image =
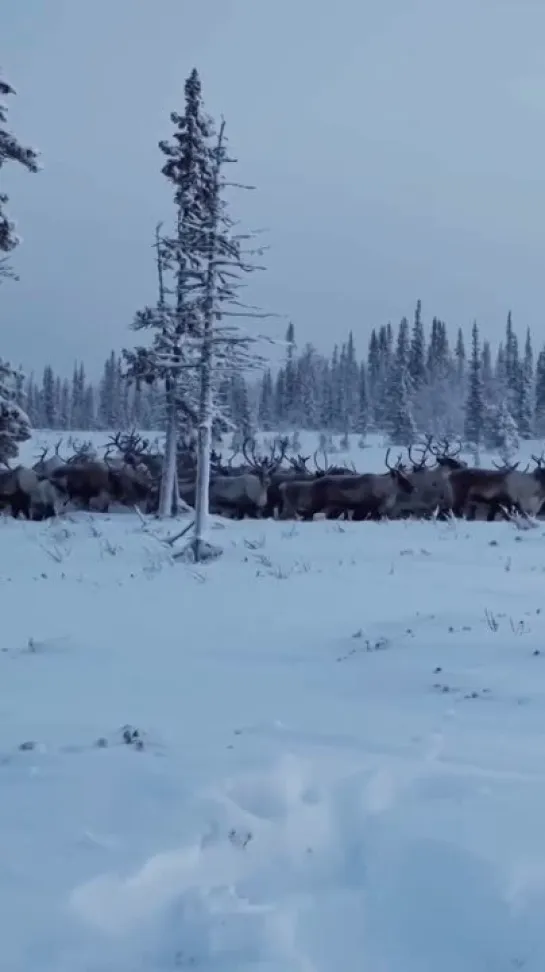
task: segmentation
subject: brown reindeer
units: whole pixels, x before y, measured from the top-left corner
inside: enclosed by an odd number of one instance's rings
[[[545,470],[542,457],[531,456],[536,465],[532,472],[528,472],[528,465],[524,471],[518,470],[519,463],[505,463],[492,469],[471,468],[454,471],[450,474],[449,481],[452,492],[452,512],[457,516],[465,516],[469,519],[475,519],[478,507],[483,506],[488,509],[486,520],[492,522],[498,514],[505,519],[510,519],[514,512],[526,517],[538,514],[545,499]]]
[[[272,445],[269,456],[257,455],[255,442],[249,438],[242,444],[242,453],[247,466],[237,474],[214,476],[210,484],[210,508],[216,512],[233,516],[239,520],[246,516],[254,518],[262,517],[267,506],[269,488],[271,481],[279,469],[284,458],[288,442],[284,439]]]
[[[413,487],[408,477],[400,467],[400,457],[395,467],[389,464],[390,448],[384,461],[389,471],[383,474],[366,474],[324,475],[309,483],[285,483],[281,488],[283,495],[283,519],[304,510],[304,519],[311,519],[320,512],[326,512],[330,509],[351,513],[354,519],[379,519],[390,514],[395,505],[399,492],[412,493]]]
[[[423,444],[409,446],[408,456],[411,466],[409,477],[414,487],[413,493],[409,496],[400,496],[394,512],[396,516],[427,518],[434,516],[445,516],[452,510],[452,494],[450,486],[450,475],[455,470],[466,468],[466,463],[456,458],[461,450],[461,442],[456,450],[452,451],[449,440],[445,438],[441,444],[434,446],[433,436],[427,435]],[[428,465],[429,456],[433,457],[435,464]],[[417,449],[419,454],[415,455]]]

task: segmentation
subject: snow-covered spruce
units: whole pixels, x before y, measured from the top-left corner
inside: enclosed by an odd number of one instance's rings
[[[0,171],[6,163],[13,162],[25,168],[30,172],[37,172],[39,168],[37,152],[32,148],[23,146],[18,140],[14,134],[7,129],[7,106],[4,101],[6,97],[15,94],[14,89],[4,80],[0,76]],[[7,193],[0,192],[0,254],[6,254],[12,251],[20,241],[16,233],[14,224],[9,218],[4,208],[8,201]],[[11,275],[10,270],[5,258],[0,261],[0,278]]]

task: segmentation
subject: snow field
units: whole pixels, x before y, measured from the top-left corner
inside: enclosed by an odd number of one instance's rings
[[[541,528],[521,532],[505,524],[226,522],[213,533],[226,551],[222,559],[199,570],[174,561],[153,520],[146,529],[136,517],[77,515],[53,524],[0,521],[3,638],[0,656],[2,739],[0,758],[0,906],[3,917],[2,965],[11,972],[153,972],[170,969],[347,972],[501,972],[516,968],[539,972],[545,967],[544,709],[544,537]],[[125,724],[138,729],[138,746],[121,740]]]

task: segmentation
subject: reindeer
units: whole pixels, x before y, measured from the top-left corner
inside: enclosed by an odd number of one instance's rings
[[[112,495],[125,504],[132,506],[144,503],[146,510],[151,511],[158,502],[159,488],[162,471],[163,456],[150,452],[149,441],[133,431],[127,434],[117,433],[112,436],[104,454],[104,460],[109,470]],[[116,447],[118,455],[110,459],[111,449]]]
[[[442,450],[440,443],[438,447],[433,447],[433,437],[427,437],[426,442],[431,453],[434,457],[438,466],[442,469],[453,471],[468,468],[468,464],[463,460],[456,458],[460,455],[462,448],[462,444],[459,440],[457,448],[453,451],[448,437],[444,437],[442,441]]]
[[[40,480],[34,469],[30,469],[21,465],[13,469],[0,472],[0,508],[5,509],[9,508],[13,517],[17,519],[20,515],[29,520],[42,520],[56,515],[60,494],[47,479]]]
[[[475,519],[478,506],[487,507],[487,522],[493,521],[498,513],[503,519],[510,519],[515,512],[527,518],[538,513],[545,500],[545,473],[543,454],[541,457],[531,456],[536,465],[533,471],[528,473],[529,465],[522,471],[518,470],[519,462],[513,463],[494,464],[494,469],[467,468],[453,471],[448,479],[452,492],[452,512],[457,516],[467,515],[467,519]]]
[[[267,504],[268,490],[272,478],[278,470],[284,458],[287,446],[287,442],[281,442],[278,455],[274,444],[269,457],[257,456],[255,443],[247,438],[242,447],[242,453],[247,465],[247,470],[235,475],[213,477],[210,486],[210,507],[220,513],[230,513],[240,520],[245,516],[256,518],[262,516]]]
[[[357,472],[353,464],[351,470],[347,466],[333,465],[329,465],[327,453],[323,450],[324,462],[324,467],[320,466],[317,458],[318,454],[318,450],[316,450],[313,455],[313,459],[316,471],[316,477],[320,478],[324,476],[341,475],[351,475]]]
[[[112,482],[107,464],[103,461],[93,460],[83,460],[75,458],[64,466],[54,471],[51,476],[51,481],[64,496],[66,501],[75,502],[88,510],[94,508],[106,513],[113,498],[112,493]]]
[[[324,467],[320,467],[317,457],[318,451],[315,452],[313,457],[316,470],[315,478],[321,478],[325,476],[338,476],[357,475],[357,471],[352,461],[350,469],[345,465],[330,465],[326,451],[322,449],[324,458]],[[327,519],[348,519],[348,510],[340,508],[330,507],[325,514]]]
[[[320,466],[318,459],[318,449],[313,456],[315,471],[308,470],[307,464],[310,458],[299,455],[296,459],[288,459],[292,468],[277,474],[278,481],[274,490],[274,504],[279,517],[283,519],[292,518],[299,514],[304,521],[313,519],[312,506],[312,494],[309,488],[314,481],[329,476],[349,476],[356,473],[355,467],[351,470],[346,467],[329,465],[327,455],[324,450],[324,465]],[[331,507],[326,511],[326,516],[331,519],[344,515],[344,509]]]
[[[433,447],[433,435],[428,435],[420,446],[412,445],[408,447],[408,456],[411,467],[409,477],[414,487],[414,491],[410,496],[404,495],[400,497],[395,509],[395,516],[406,517],[413,516],[425,518],[434,515],[443,517],[451,510],[452,496],[449,480],[452,471],[468,467],[463,461],[456,458],[461,450],[461,443],[456,451],[452,451],[449,440],[445,438],[441,446]],[[427,461],[430,454],[435,458],[435,465],[428,466]],[[415,449],[419,449],[419,457],[415,456]]]
[[[394,467],[389,464],[390,448],[384,460],[388,470],[385,474],[365,474],[361,475],[350,473],[320,476],[309,483],[297,482],[282,485],[283,503],[282,518],[287,518],[291,515],[302,514],[304,519],[311,519],[318,513],[332,509],[352,512],[353,519],[379,519],[390,514],[394,508],[399,492],[411,494],[414,487],[401,467],[401,456]]]
[[[283,499],[281,489],[282,483],[294,481],[309,481],[315,478],[315,474],[306,467],[311,457],[298,454],[298,457],[288,457],[289,467],[280,467],[271,475],[267,493],[267,503],[263,510],[263,517],[268,518],[280,516],[283,504]],[[288,444],[288,440],[280,440],[280,448],[285,450]]]

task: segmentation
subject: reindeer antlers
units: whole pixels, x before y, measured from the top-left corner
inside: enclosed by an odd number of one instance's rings
[[[307,471],[307,464],[310,459],[310,455],[305,457],[301,454],[298,454],[297,457],[289,457],[288,460],[293,470],[297,472],[303,472]]]
[[[504,472],[512,472],[516,470],[520,464],[520,461],[513,463],[511,463],[504,461],[503,460],[501,466],[493,460],[492,464],[497,470]]]
[[[274,472],[279,468],[284,458],[289,442],[287,438],[278,439],[273,444],[271,448],[269,457],[257,456],[255,440],[251,437],[246,437],[242,445],[242,454],[249,467],[258,472]],[[276,451],[278,446],[279,451],[278,456]],[[249,447],[251,451],[249,456],[248,453]]]
[[[115,447],[123,458],[124,461],[129,464],[140,458],[149,451],[150,441],[144,438],[134,429],[127,433],[120,431],[111,435],[105,449],[105,459],[109,456]]]
[[[434,437],[430,437],[429,449],[436,458],[454,458],[459,455],[462,449],[462,445],[461,441],[458,442],[458,446],[453,452],[452,450],[449,438],[445,436],[435,449],[432,444]]]
[[[424,443],[419,447],[421,455],[420,460],[415,460],[412,455],[413,445],[409,446],[407,451],[409,460],[413,467],[414,472],[425,468],[428,452],[432,451],[432,455],[433,453],[432,449],[433,435],[427,435]]]
[[[400,453],[394,467],[389,464],[389,457],[391,450],[389,446],[385,458],[385,464],[388,469],[393,472],[398,471],[403,468],[402,457]]]

